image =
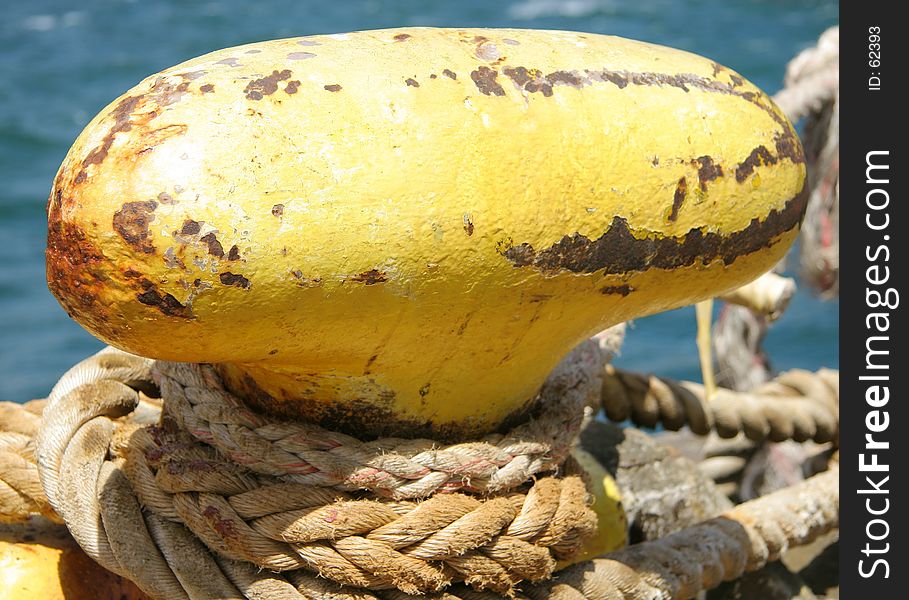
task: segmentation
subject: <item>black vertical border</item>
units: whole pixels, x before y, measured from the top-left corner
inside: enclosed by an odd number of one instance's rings
[[[902,524],[909,506],[905,502],[906,475],[909,471],[909,423],[905,407],[909,366],[905,360],[909,334],[900,313],[909,296],[902,297],[909,260],[907,252],[909,213],[903,206],[909,201],[904,192],[907,167],[903,165],[909,143],[903,78],[907,59],[905,38],[909,35],[896,12],[904,4],[897,2],[843,0],[840,7],[840,302],[841,469],[840,594],[842,598],[890,599],[909,598],[909,569],[906,562],[909,536]],[[866,315],[880,311],[890,312],[888,370],[869,372],[866,368],[866,343],[869,336],[882,334],[866,327]],[[866,194],[874,187],[888,190],[890,226],[876,232],[867,225]],[[878,185],[866,183],[866,154],[872,151],[888,151],[889,183]],[[890,449],[874,451],[865,448],[869,414],[874,410],[887,411],[889,419],[887,430],[873,434],[875,439],[890,442]],[[862,375],[888,373],[891,380],[877,383],[889,386],[890,400],[885,406],[875,408],[866,402],[866,393],[872,382],[861,380]],[[883,291],[890,286],[900,293],[900,306],[895,309],[870,308],[866,299],[867,288]],[[867,464],[875,452],[880,463],[889,465],[889,480],[881,484],[881,473],[859,471],[859,455],[863,452]],[[890,266],[890,279],[885,285],[871,286],[866,279],[867,268],[874,264]],[[869,65],[871,27],[880,27],[880,66]],[[860,559],[867,573],[879,557],[887,562],[889,578],[883,565],[878,565],[870,578],[859,574]],[[889,247],[890,261],[867,259],[882,245]],[[867,476],[887,494],[859,493],[871,488]],[[869,498],[874,511],[889,505],[888,512],[878,516],[870,514],[866,502]],[[869,89],[869,77],[880,77],[880,90]],[[888,549],[881,554],[865,553],[867,543],[873,549]],[[877,537],[888,531],[887,538],[877,541],[869,538],[869,532]],[[888,524],[874,523],[868,531],[868,523],[878,517]],[[872,425],[879,428],[882,415],[878,414]],[[880,211],[871,218],[882,219]]]

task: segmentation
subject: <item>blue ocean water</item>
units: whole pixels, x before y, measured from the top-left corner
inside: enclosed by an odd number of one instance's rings
[[[4,2],[0,24],[0,399],[21,401],[45,395],[64,370],[102,345],[69,319],[46,289],[43,260],[46,227],[44,209],[54,174],[76,135],[101,108],[147,75],[210,50],[273,38],[398,26],[483,26],[564,29],[613,34],[668,45],[705,55],[735,69],[772,94],[780,88],[787,61],[838,20],[838,3],[830,0],[464,0],[261,0],[256,2],[168,0],[32,0],[28,2]],[[767,345],[776,368],[837,366],[838,344],[837,326],[838,302],[822,303],[803,291],[767,338]],[[698,377],[693,311],[690,307],[636,321],[618,362],[623,366],[678,377]]]

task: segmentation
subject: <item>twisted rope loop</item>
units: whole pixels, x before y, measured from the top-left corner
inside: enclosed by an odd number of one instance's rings
[[[838,372],[824,369],[814,373],[802,370],[793,370],[782,373],[773,380],[747,393],[720,388],[714,398],[708,401],[702,385],[691,382],[681,382],[649,375],[620,370],[608,364],[602,385],[602,402],[605,413],[611,419],[619,422],[629,419],[639,425],[652,427],[660,423],[668,430],[677,430],[687,424],[695,434],[705,435],[714,429],[721,437],[731,438],[743,432],[751,441],[780,441],[791,439],[801,442],[812,440],[818,443],[832,442],[837,438],[839,425],[838,406],[839,399]]]
[[[495,493],[521,486],[536,474],[552,470],[565,460],[586,418],[590,418],[590,384],[600,363],[597,348],[589,342],[576,351],[573,366],[559,369],[541,391],[543,414],[505,434],[494,434],[473,442],[445,446],[431,440],[386,438],[367,442],[308,423],[271,420],[246,408],[241,401],[223,388],[219,378],[212,367],[192,364],[157,362],[154,375],[177,423],[197,439],[220,450],[227,458],[258,474],[278,476],[292,482],[347,491],[364,489],[384,497],[399,499],[424,498],[435,492]]]
[[[60,523],[59,518],[48,503],[40,482],[34,449],[33,438],[40,426],[45,401],[37,400],[20,405],[9,402],[0,402],[0,522],[15,522],[24,521],[37,514]]]
[[[112,351],[97,355],[63,378],[38,434],[39,462],[47,497],[86,552],[106,568],[132,580],[153,597],[256,597],[262,586],[285,597],[301,597],[292,584],[312,584],[313,573],[352,588],[402,591],[410,594],[438,592],[457,582],[508,595],[519,581],[550,578],[557,561],[571,558],[597,526],[585,486],[579,476],[541,477],[531,484],[512,475],[515,463],[525,475],[556,467],[553,457],[566,454],[599,381],[595,345],[589,344],[543,393],[560,399],[561,414],[546,423],[547,414],[505,436],[493,436],[481,442],[444,447],[425,440],[382,440],[366,443],[315,427],[271,421],[249,411],[211,380],[214,371],[199,365],[158,364],[154,368],[166,400],[160,426],[146,425],[155,411],[143,409],[144,398],[133,386],[104,377],[149,372],[150,361]],[[497,489],[497,494],[478,498],[458,493],[438,494],[422,502],[427,480],[434,491]],[[363,489],[381,492],[383,500],[365,498]],[[564,415],[565,401],[576,406],[574,417]],[[147,381],[127,380],[147,390]]]
[[[68,372],[51,395],[35,446],[46,497],[83,548],[103,566],[133,581],[154,598],[259,598],[339,600],[402,600],[416,595],[444,600],[513,597],[536,599],[576,598],[685,599],[774,559],[789,546],[808,542],[837,524],[836,472],[823,475],[789,489],[739,506],[722,516],[663,538],[566,568],[550,580],[556,561],[570,558],[597,523],[588,508],[585,486],[567,462],[562,477],[540,476],[536,481],[480,498],[458,492],[437,494],[426,500],[398,497],[395,491],[426,475],[409,480],[401,475],[407,460],[425,467],[426,442],[354,443],[351,453],[338,453],[346,462],[317,476],[305,465],[325,465],[340,446],[323,442],[345,439],[331,432],[305,429],[309,442],[287,424],[265,422],[230,399],[219,409],[202,394],[210,370],[157,366],[162,389],[177,385],[184,398],[161,406],[142,392],[153,393],[151,361],[108,350]],[[787,375],[768,385],[761,393],[797,405],[799,395],[815,398],[835,393],[835,373],[827,372],[809,377]],[[588,404],[599,389],[602,366],[581,352],[552,392],[574,392]],[[610,371],[606,379],[619,378],[636,398],[650,378]],[[403,458],[362,465],[365,451],[391,448]],[[362,480],[384,495],[371,499],[353,483]],[[269,473],[286,458],[277,450],[293,457],[284,476]],[[363,468],[382,470],[381,477],[353,477]],[[501,450],[505,436],[482,441]],[[35,428],[35,420],[25,415],[21,421]],[[584,374],[564,377],[574,367]],[[226,393],[214,384],[215,396]],[[696,396],[687,384],[676,384]]]

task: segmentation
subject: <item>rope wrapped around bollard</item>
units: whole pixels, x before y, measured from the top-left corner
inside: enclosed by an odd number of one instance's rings
[[[140,392],[122,381],[104,378],[106,373],[142,372],[144,359],[112,351],[95,356],[63,379],[79,380],[79,385],[59,384],[66,391],[51,398],[37,441],[40,471],[48,499],[86,552],[105,567],[132,580],[153,597],[221,596],[232,587],[247,595],[249,585],[273,575],[257,575],[248,581],[237,574],[237,562],[276,572],[302,570],[357,589],[397,589],[410,594],[441,591],[455,581],[509,595],[519,581],[550,578],[557,561],[570,558],[597,526],[582,479],[577,475],[542,476],[562,464],[587,414],[590,397],[599,385],[597,347],[590,342],[540,392],[551,400],[536,418],[507,434],[444,447],[427,440],[380,440],[365,443],[310,425],[270,420],[249,411],[216,384],[213,371],[202,365],[155,364],[155,376],[166,398],[160,427],[132,422],[132,412],[139,404]],[[422,500],[436,490],[484,491],[482,498],[447,492]]]
[[[223,393],[202,365],[156,365],[162,390],[180,381],[186,404],[165,395],[164,412],[159,420],[158,404],[138,390],[153,391],[142,373],[149,373],[150,361],[109,350],[87,360],[65,376],[50,397],[37,441],[39,464],[48,499],[82,547],[104,567],[134,581],[155,598],[290,598],[349,599],[423,597],[446,599],[512,596],[532,598],[687,598],[771,561],[789,546],[807,542],[836,525],[836,472],[828,473],[780,493],[744,504],[722,516],[660,539],[565,568],[552,578],[557,561],[571,556],[595,525],[583,483],[567,463],[558,477],[538,475],[536,481],[475,498],[461,493],[438,493],[427,499],[397,497],[405,463],[398,460],[358,466],[371,443],[356,442],[351,473],[363,468],[379,469],[383,475],[361,479],[379,493],[367,498],[349,478],[316,473],[304,464],[326,465],[323,448],[315,451],[274,423],[237,429],[244,407],[208,404],[199,389]],[[577,406],[590,402],[590,385],[600,381],[583,376],[603,367],[593,361],[561,380],[577,393]],[[279,450],[293,456],[291,480],[268,472],[281,465]],[[394,447],[422,465],[423,441],[410,448],[399,439]],[[493,436],[481,443],[521,449],[509,436]],[[489,488],[490,475],[473,487],[458,471],[463,492]],[[310,446],[336,438],[312,436]],[[414,471],[414,482],[426,476]]]

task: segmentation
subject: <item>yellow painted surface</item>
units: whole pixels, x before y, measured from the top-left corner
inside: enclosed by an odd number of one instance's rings
[[[576,343],[607,325],[711,297],[755,278],[778,261],[797,234],[805,172],[800,147],[790,125],[762,92],[730,70],[689,53],[608,36],[553,31],[424,29],[415,28],[280,40],[221,50],[151,76],[102,111],[77,139],[58,173],[49,203],[48,285],[73,317],[102,340],[131,352],[164,359],[221,363],[231,386],[274,409],[360,434],[472,435],[490,430],[527,403],[555,363]]]
[[[5,600],[144,600],[148,598],[131,583],[104,569],[88,557],[60,525],[42,525],[39,520],[23,524],[0,524],[0,596]]]
[[[586,541],[581,551],[572,562],[581,562],[621,548],[627,544],[628,523],[622,502],[621,493],[615,480],[591,454],[579,447],[572,449],[572,456],[581,465],[591,485],[593,498],[592,508],[596,512],[598,520],[596,535]]]

